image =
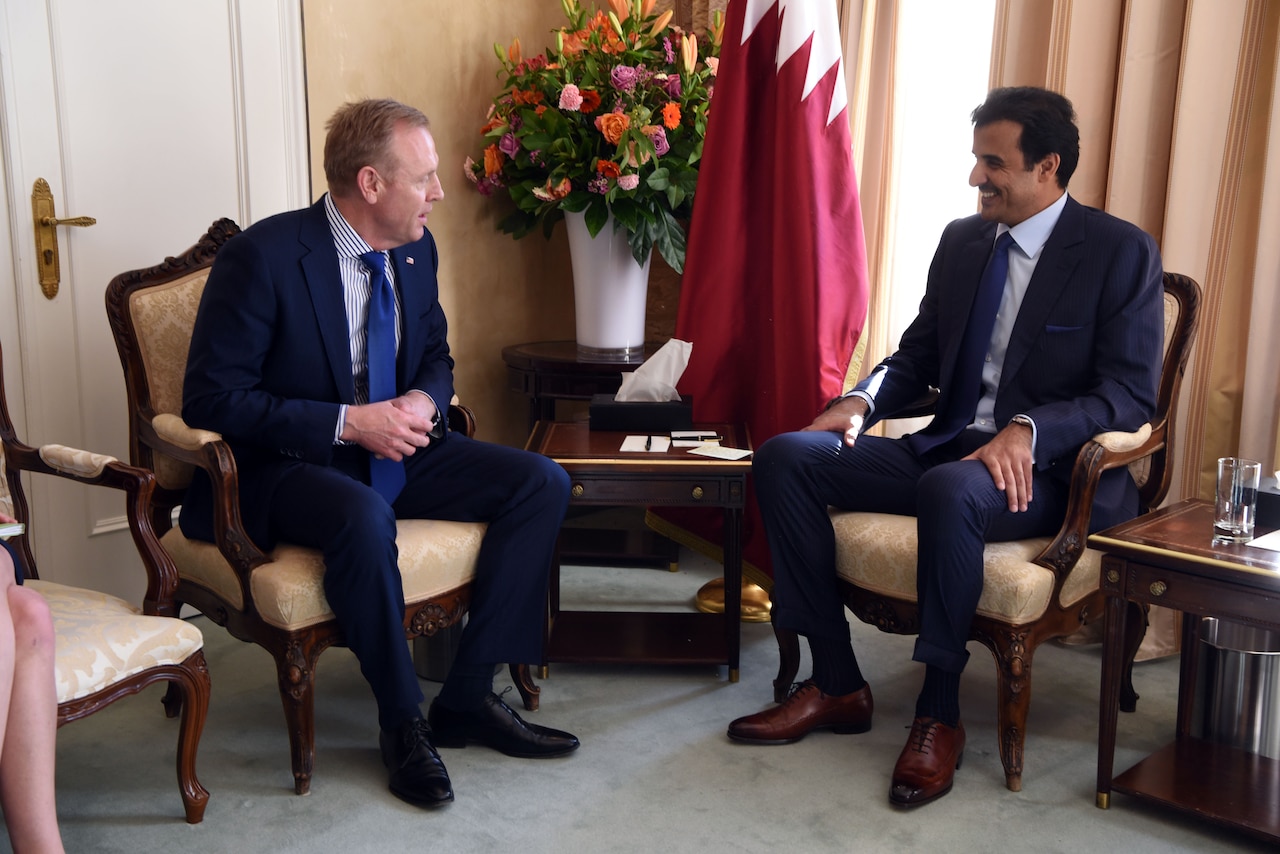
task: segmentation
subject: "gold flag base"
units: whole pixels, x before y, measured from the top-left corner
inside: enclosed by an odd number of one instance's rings
[[[743,582],[742,589],[740,611],[740,621],[754,623],[769,622],[771,618],[771,602],[768,593],[760,586],[750,582]],[[695,597],[695,606],[701,613],[724,613],[725,605],[724,578],[716,578],[703,585],[698,591]]]

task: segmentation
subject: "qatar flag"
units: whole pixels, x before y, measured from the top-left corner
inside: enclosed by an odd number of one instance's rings
[[[865,248],[855,176],[835,0],[730,0],[692,215],[675,336],[693,343],[689,366],[677,385],[681,394],[693,397],[695,421],[746,423],[756,447],[767,438],[808,425],[831,398],[838,396],[865,319],[868,292]],[[721,513],[654,507],[648,516],[653,529],[714,556],[721,549]],[[749,486],[744,524],[744,569],[749,579],[768,585],[773,572],[762,523]]]

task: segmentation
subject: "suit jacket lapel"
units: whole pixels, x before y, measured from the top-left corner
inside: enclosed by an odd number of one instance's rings
[[[300,228],[299,241],[303,248],[300,263],[322,337],[325,357],[342,402],[355,403],[355,391],[350,349],[350,333],[336,251],[322,200],[308,210]]]
[[[400,247],[392,250],[390,254],[394,266],[401,311],[401,338],[397,361],[397,391],[404,392],[409,377],[417,373],[418,365],[409,363],[410,355],[416,356],[422,353],[423,344],[419,337],[422,331],[416,321],[423,313],[422,301],[424,290],[420,283],[419,267],[427,259],[419,259],[411,252],[413,244],[408,247]]]
[[[950,299],[940,301],[938,310],[940,315],[939,328],[945,337],[941,340],[939,363],[941,389],[951,389],[959,349],[985,267],[994,245],[994,224],[983,224],[978,235],[967,242],[958,254],[959,260],[953,273],[954,288],[950,290]]]
[[[1012,331],[1002,370],[1001,387],[1006,386],[1015,376],[1043,330],[1049,313],[1059,300],[1081,258],[1084,247],[1084,213],[1079,203],[1069,197],[1058,221],[1045,244],[1026,292]]]

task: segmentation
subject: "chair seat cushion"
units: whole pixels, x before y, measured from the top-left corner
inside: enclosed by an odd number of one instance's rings
[[[396,538],[406,604],[410,604],[436,597],[472,581],[477,557],[486,526],[482,524],[433,520],[399,520]],[[249,587],[259,614],[265,622],[282,629],[295,630],[332,620],[334,616],[325,597],[323,587],[323,559],[320,551],[283,543],[270,553],[271,561],[253,570]],[[206,588],[237,609],[243,610],[245,606],[234,570],[213,544],[187,538],[175,526],[161,540],[174,561],[182,578]]]
[[[917,520],[913,517],[873,513],[833,511],[831,516],[836,538],[836,570],[839,577],[869,591],[912,602],[916,601]],[[977,609],[978,615],[1013,624],[1032,622],[1047,611],[1053,591],[1055,573],[1031,561],[1051,542],[1048,536],[1023,540],[987,544],[984,553],[984,585]],[[1068,608],[1098,588],[1101,553],[1087,548],[1062,587],[1061,605]]]
[[[124,600],[101,592],[31,578],[24,584],[42,595],[49,604],[56,636],[55,678],[58,704],[93,694],[143,671],[159,666],[179,664],[204,646],[202,634],[195,625],[177,618],[143,615],[139,609]]]

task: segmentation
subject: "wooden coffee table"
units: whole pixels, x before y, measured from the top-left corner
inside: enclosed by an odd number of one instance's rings
[[[538,421],[525,449],[549,456],[565,468],[571,479],[571,506],[695,506],[721,508],[724,520],[724,577],[727,603],[723,614],[626,611],[562,610],[560,606],[558,558],[553,570],[549,594],[544,666],[549,662],[604,663],[706,664],[727,665],[729,681],[738,682],[740,649],[739,622],[742,570],[741,527],[750,457],[732,462],[689,454],[687,448],[672,448],[664,453],[619,451],[626,433],[591,431],[587,424]],[[745,427],[726,424],[698,424],[699,429],[713,430],[723,436],[722,446],[751,450],[750,439]]]

